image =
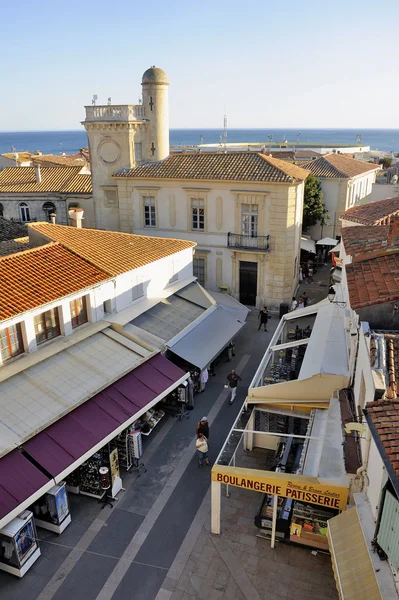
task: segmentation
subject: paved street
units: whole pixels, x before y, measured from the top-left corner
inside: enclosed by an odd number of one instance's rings
[[[233,490],[230,499],[223,498],[223,532],[220,537],[209,534],[209,503],[210,473],[208,468],[198,469],[195,453],[195,424],[203,415],[207,415],[211,425],[210,442],[210,460],[215,459],[244,399],[247,388],[278,322],[276,315],[269,323],[269,333],[257,330],[257,310],[249,315],[247,325],[236,340],[236,356],[231,364],[221,362],[203,394],[196,396],[196,404],[188,419],[181,422],[166,417],[146,441],[143,459],[148,470],[138,478],[135,473],[123,476],[124,488],[113,508],[102,508],[94,499],[70,495],[72,522],[60,537],[39,529],[42,556],[21,581],[0,571],[0,600],[11,600],[123,600],[186,600],[198,598],[209,600],[226,599],[290,598],[294,600],[336,597],[329,556],[313,556],[309,551],[282,545],[272,552],[268,541],[257,539],[253,520],[260,498],[258,494]],[[223,386],[227,374],[232,367],[243,377],[234,406],[227,404],[227,391]]]

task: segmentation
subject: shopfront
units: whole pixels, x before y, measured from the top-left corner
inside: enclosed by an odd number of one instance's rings
[[[149,437],[165,414],[169,398],[178,398],[182,403],[186,401],[187,379],[189,375],[159,354],[150,358],[135,369],[24,443],[19,448],[0,458],[0,536],[5,541],[0,547],[0,568],[21,577],[40,555],[35,529],[39,527],[61,534],[71,521],[68,495],[72,493],[89,496],[97,500],[114,498],[122,488],[123,473],[138,466],[143,450],[143,437]],[[32,542],[32,551],[21,553],[16,540],[21,538],[21,530],[26,544],[29,538]],[[11,544],[15,548],[11,554]]]

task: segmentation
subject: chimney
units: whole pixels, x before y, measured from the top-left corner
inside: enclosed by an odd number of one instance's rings
[[[34,168],[35,169],[36,181],[37,183],[41,183],[42,180],[41,175],[41,167],[40,163],[35,163]]]
[[[399,215],[392,215],[390,218],[389,224],[388,239],[388,248],[395,247],[399,247]]]
[[[51,223],[54,224],[55,224],[56,220],[56,215],[55,213],[51,213],[50,215]]]
[[[78,207],[74,208],[71,208],[68,212],[71,223],[71,226],[78,228],[82,228],[82,223],[84,211],[82,208]]]

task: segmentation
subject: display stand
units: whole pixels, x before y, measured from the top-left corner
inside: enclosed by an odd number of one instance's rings
[[[132,459],[132,467],[134,471],[136,471],[138,477],[142,476],[141,475],[141,471],[148,472],[144,465],[144,463],[140,463],[140,458],[143,454],[142,441],[142,432],[136,431],[129,434],[129,445],[131,453]]]
[[[154,423],[153,423],[151,428],[150,431],[146,432],[143,432],[142,430],[141,434],[147,437],[151,434],[153,430],[156,426],[162,419],[165,415],[165,414],[162,410],[163,414],[157,419],[156,419]]]
[[[118,500],[108,493],[111,488],[110,473],[108,467],[100,467],[99,472],[101,483],[101,488],[104,493],[103,497],[98,501],[103,504],[102,509],[108,504],[112,509],[113,507],[112,501]]]
[[[84,463],[83,463],[79,469],[80,489],[80,494],[98,499],[102,499],[105,495],[105,491],[102,489],[99,472],[100,467],[109,461],[104,459],[104,451],[100,451],[94,455]],[[108,446],[106,450],[108,456]]]
[[[32,511],[25,511],[0,530],[0,569],[16,576],[22,578],[25,574],[39,557],[41,553],[37,541],[37,537]]]
[[[71,522],[71,516],[69,511],[69,507],[65,482],[61,482],[49,490],[32,508],[34,514],[34,518],[36,526],[61,534]]]

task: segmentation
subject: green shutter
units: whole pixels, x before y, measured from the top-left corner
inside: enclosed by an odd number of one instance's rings
[[[388,556],[395,569],[399,569],[399,502],[391,493],[387,491],[385,497],[379,531],[377,537],[378,544],[385,552]]]

